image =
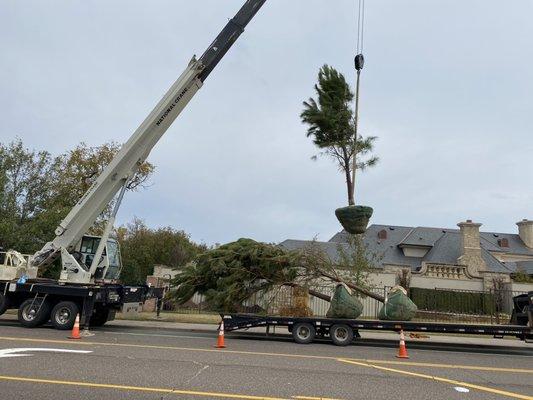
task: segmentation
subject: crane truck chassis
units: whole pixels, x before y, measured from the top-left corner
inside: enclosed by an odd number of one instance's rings
[[[127,286],[119,284],[89,285],[63,285],[54,280],[36,279],[25,283],[9,282],[0,282],[0,314],[7,309],[18,309],[18,320],[24,327],[33,328],[44,324],[49,320],[56,329],[63,330],[71,329],[74,324],[76,315],[80,314],[80,326],[85,328],[97,326],[101,326],[107,322],[113,320],[117,311],[137,310],[147,299],[157,298],[160,303],[164,289],[145,286]]]

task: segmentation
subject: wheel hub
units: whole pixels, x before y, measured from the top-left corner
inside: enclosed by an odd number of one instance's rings
[[[62,308],[57,312],[56,317],[56,321],[60,324],[67,324],[70,319],[70,310],[69,310],[66,308]]]

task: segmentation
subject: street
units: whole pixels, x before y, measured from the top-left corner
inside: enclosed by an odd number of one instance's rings
[[[23,329],[13,320],[4,318],[0,322],[0,398],[5,399],[167,399],[171,398],[190,399],[214,398],[239,399],[496,399],[504,398],[533,399],[533,346],[514,341],[500,340],[500,347],[425,343],[411,339],[407,340],[410,360],[396,359],[396,341],[363,338],[349,347],[338,347],[325,342],[299,346],[283,335],[278,335],[270,340],[256,333],[226,333],[226,349],[215,349],[216,332],[196,329],[193,325],[179,329],[125,321],[115,321],[91,332],[95,335],[77,341],[67,339],[69,332],[54,330],[48,327],[37,329]],[[512,348],[503,347],[505,342],[515,344]],[[450,341],[460,342],[462,338],[457,337]]]

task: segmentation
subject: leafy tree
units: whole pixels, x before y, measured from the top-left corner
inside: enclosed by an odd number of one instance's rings
[[[525,271],[524,269],[517,269],[517,271],[511,275],[513,282],[520,283],[533,283],[533,276],[528,275]]]
[[[132,222],[117,230],[119,240],[121,247],[123,266],[121,277],[122,282],[129,284],[145,283],[147,275],[152,274],[154,265],[161,264],[174,268],[182,267],[206,249],[206,245],[199,245],[191,241],[188,235],[183,231],[176,230],[170,227],[151,229],[140,218],[135,218]]]
[[[0,245],[6,249],[15,248],[20,251],[29,252],[35,251],[45,242],[47,235],[54,231],[55,225],[49,228],[45,214],[49,203],[54,196],[56,176],[56,160],[46,151],[36,151],[26,149],[21,140],[16,140],[6,145],[0,144]]]
[[[377,157],[371,155],[376,136],[363,137],[355,134],[355,121],[352,103],[354,96],[343,74],[325,64],[320,70],[318,76],[318,82],[315,86],[317,98],[311,98],[307,101],[303,102],[304,108],[300,115],[302,122],[308,125],[307,136],[312,138],[314,143],[320,150],[320,154],[333,158],[345,175],[349,205],[355,205],[355,172],[353,168],[361,170],[374,166],[378,161]]]
[[[109,143],[95,147],[90,147],[82,143],[73,150],[55,157],[46,151],[38,151],[27,149],[19,138],[8,144],[0,144],[0,245],[6,249],[12,248],[24,253],[32,253],[40,249],[44,244],[55,236],[54,231],[57,226],[93,182],[119,149],[117,143]],[[134,190],[145,185],[155,167],[146,161],[140,168],[138,173],[130,183],[129,190]]]
[[[65,216],[91,186],[120,149],[120,144],[111,142],[98,146],[89,146],[82,142],[75,148],[58,157],[56,163],[58,182],[54,199],[50,206],[56,213]],[[133,191],[145,187],[155,168],[151,163],[145,161],[139,168],[137,172],[128,184],[128,190]],[[102,213],[92,228],[91,233],[100,234],[111,212],[114,202],[113,200]]]
[[[370,284],[369,279],[371,271],[375,271],[377,260],[377,256],[369,251],[363,241],[360,235],[347,235],[348,243],[344,246],[339,243],[338,248],[338,259],[333,262],[333,271],[346,271],[348,276],[345,279],[357,286],[367,289],[370,289]]]
[[[362,294],[367,295],[381,301],[383,301],[370,291],[370,274],[375,269],[379,259],[378,255],[370,251],[364,243],[361,235],[347,235],[347,243],[338,243],[335,257],[330,256],[320,244],[314,240],[303,248],[297,251],[300,256],[300,263],[305,269],[306,278],[313,280],[319,278],[325,278],[334,282],[341,282]]]

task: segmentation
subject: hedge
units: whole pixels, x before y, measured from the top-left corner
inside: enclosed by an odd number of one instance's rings
[[[410,296],[413,302],[417,305],[419,310],[447,312],[466,314],[491,315],[496,311],[494,295],[490,293],[478,292],[471,292],[451,291],[430,289],[414,288],[410,288]]]

